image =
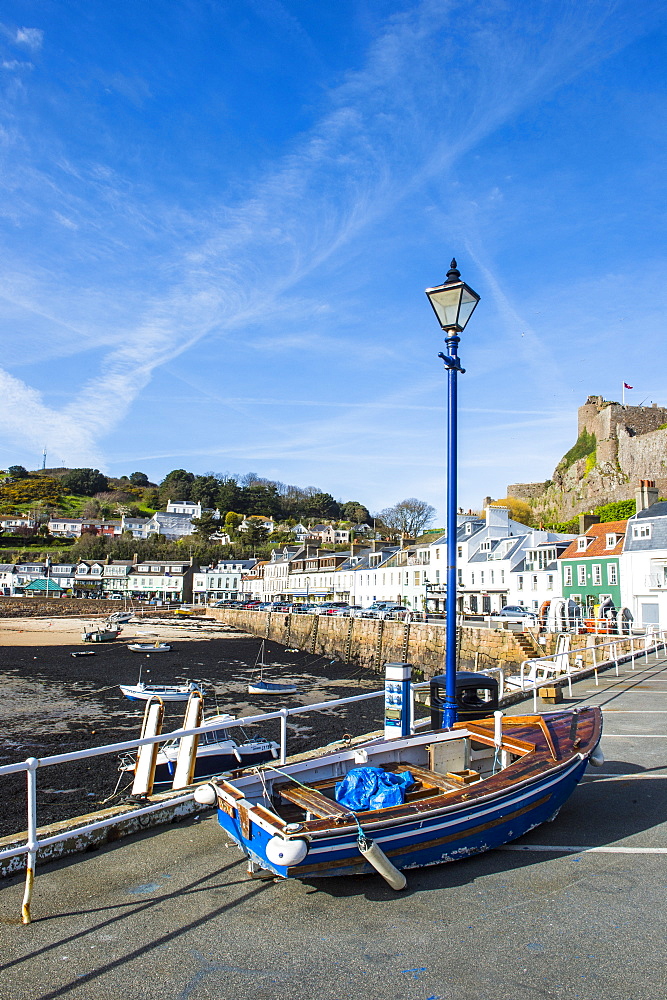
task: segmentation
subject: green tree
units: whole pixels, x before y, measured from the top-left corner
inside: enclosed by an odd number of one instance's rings
[[[195,479],[194,474],[182,469],[173,470],[167,474],[160,484],[160,503],[165,506],[168,500],[188,500],[192,499],[191,495],[192,485]]]
[[[130,482],[137,486],[143,487],[149,485],[149,481],[148,477],[145,473],[141,472],[133,472],[129,478]]]
[[[27,470],[23,466],[19,465],[13,465],[8,467],[8,475],[14,479],[20,479],[27,478],[29,474]]]
[[[86,468],[78,468],[69,471],[61,480],[62,486],[67,489],[70,493],[87,496],[92,496],[97,493],[109,490],[109,484],[106,476],[101,473],[98,469]]]
[[[191,521],[195,528],[195,535],[199,538],[208,541],[211,535],[215,533],[220,527],[220,521],[211,513],[207,513],[203,512],[201,518],[192,518]]]
[[[336,500],[328,493],[321,492],[310,495],[304,502],[304,510],[305,516],[319,518],[337,519],[340,515],[340,507]]]
[[[372,518],[367,508],[357,501],[349,501],[341,505],[340,510],[341,517],[354,523],[365,523],[372,526]]]

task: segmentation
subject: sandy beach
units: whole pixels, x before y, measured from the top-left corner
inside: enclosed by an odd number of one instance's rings
[[[290,652],[275,642],[265,644],[266,679],[290,681],[298,685],[298,693],[278,699],[247,694],[247,682],[254,676],[261,640],[223,624],[203,620],[151,617],[128,623],[115,643],[92,644],[81,641],[81,629],[104,616],[80,618],[0,618],[0,764],[132,739],[139,736],[143,709],[123,698],[118,685],[136,682],[141,665],[143,679],[157,683],[199,681],[204,686],[207,715],[217,711],[243,717],[281,708],[345,697],[382,687],[381,679],[355,667],[308,654]],[[42,769],[38,776],[38,819],[40,825],[91,811],[106,804],[119,778],[117,757],[110,755]],[[378,728],[383,706],[380,698],[368,702],[296,717],[288,725],[290,753],[304,751],[341,737],[344,733],[360,734]],[[0,778],[4,807],[0,816],[0,836],[25,829],[25,776],[20,774]],[[137,639],[169,641],[171,652],[151,656],[130,651],[126,644]],[[183,720],[183,706],[167,705],[164,732],[177,728]],[[278,739],[278,724],[273,721],[247,730],[252,735]],[[89,650],[95,655],[74,658],[71,653]],[[120,794],[127,794],[126,781],[122,782]]]

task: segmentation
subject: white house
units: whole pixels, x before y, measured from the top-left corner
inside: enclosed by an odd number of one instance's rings
[[[0,518],[0,525],[2,531],[10,532],[14,531],[18,528],[33,528],[37,526],[37,521],[29,516],[17,515],[7,515]]]
[[[223,560],[213,567],[202,567],[193,573],[193,604],[206,604],[213,601],[224,600],[239,600],[243,594],[241,588],[243,575],[254,567],[258,560]]]
[[[620,561],[621,603],[630,609],[636,622],[643,625],[657,625],[661,628],[667,628],[667,501],[656,502],[658,493],[651,481],[644,481],[637,492],[637,513],[627,520],[624,546]]]
[[[80,537],[82,529],[83,522],[81,518],[67,517],[63,515],[52,516],[47,523],[48,530],[50,534],[56,537]]]
[[[188,500],[176,501],[168,500],[166,507],[166,513],[185,514],[189,517],[201,518],[202,514],[202,508],[201,503]]]

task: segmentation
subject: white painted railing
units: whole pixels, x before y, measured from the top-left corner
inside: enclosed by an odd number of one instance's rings
[[[593,669],[595,677],[595,685],[599,684],[598,669],[614,664],[616,676],[619,672],[619,663],[630,659],[633,671],[635,658],[653,653],[658,660],[660,648],[667,654],[666,630],[650,629],[643,635],[620,636],[588,646],[562,651],[543,657],[526,659],[521,663],[519,676],[513,678],[514,683],[508,684],[508,673],[503,670],[501,696],[507,686],[525,693],[533,692],[533,710],[537,709],[538,690],[547,682],[567,678],[569,696],[572,697],[572,681]],[[628,648],[619,650],[620,644],[627,644]],[[602,655],[605,649],[610,650],[606,658]]]

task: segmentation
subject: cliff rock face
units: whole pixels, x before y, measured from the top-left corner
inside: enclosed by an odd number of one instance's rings
[[[656,407],[626,406],[605,400],[600,396],[590,396],[578,412],[578,441],[557,466],[552,481],[544,483],[513,484],[508,487],[507,496],[525,500],[530,503],[539,518],[546,523],[564,521],[601,504],[634,498],[637,481],[641,479],[655,480],[660,495],[667,495],[667,408]]]

